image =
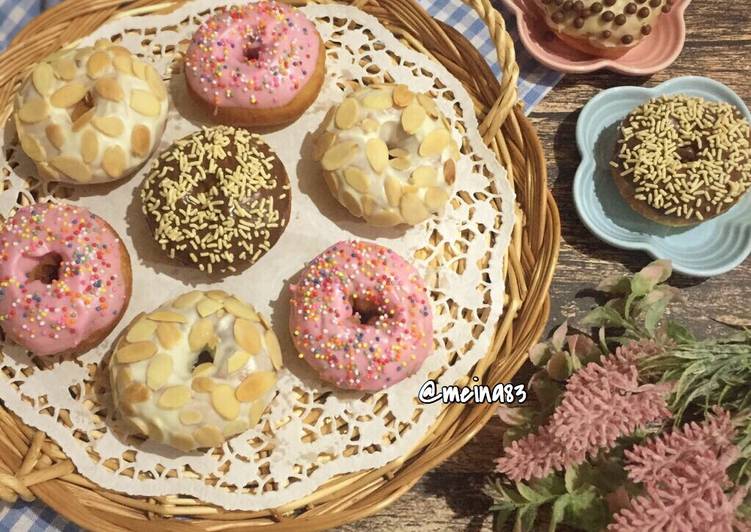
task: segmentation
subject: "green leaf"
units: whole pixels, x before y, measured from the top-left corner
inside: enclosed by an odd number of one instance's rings
[[[599,306],[588,313],[582,321],[582,324],[589,327],[626,327],[627,323],[620,313],[613,308],[608,306]]]
[[[554,332],[552,336],[551,341],[552,345],[556,351],[561,351],[565,343],[568,330],[568,322],[566,321],[558,327]]]
[[[576,490],[578,486],[579,474],[579,468],[576,466],[572,466],[565,469],[565,483],[566,489],[568,493],[572,493]]]
[[[672,297],[667,296],[660,299],[649,307],[645,315],[644,324],[645,327],[651,336],[654,337],[656,329],[666,310],[668,305],[672,299]]]
[[[609,514],[606,502],[596,489],[590,485],[585,488],[581,488],[569,495],[570,500],[566,508],[564,523],[584,530],[593,532],[602,530],[607,526],[609,519]]]
[[[538,507],[533,505],[523,507],[517,514],[516,521],[514,528],[514,531],[523,532],[527,532],[533,530],[534,524],[536,520],[538,511]]]
[[[530,361],[536,366],[544,366],[550,358],[551,352],[548,343],[539,343],[531,348],[528,354]]]
[[[547,374],[543,372],[538,372],[529,380],[529,386],[540,404],[543,408],[554,405],[562,393],[562,387],[556,382],[551,380]]]
[[[552,379],[559,381],[564,381],[572,374],[573,368],[571,357],[566,352],[558,351],[551,357],[546,366],[547,372]]]
[[[563,495],[557,499],[553,505],[551,515],[549,527],[549,532],[555,532],[558,525],[562,523],[565,517],[566,509],[570,501],[570,495]]]
[[[684,326],[672,320],[667,320],[667,333],[670,338],[679,344],[692,343],[696,341],[696,338],[690,330]]]
[[[522,482],[516,482],[516,488],[519,493],[523,498],[532,503],[539,504],[546,502],[547,498],[545,495],[537,492]]]
[[[626,295],[630,290],[630,280],[629,276],[616,275],[610,276],[604,279],[598,284],[597,289],[598,291],[605,292],[616,295]]]
[[[505,526],[511,516],[513,516],[516,511],[516,508],[510,509],[499,509],[491,508],[495,513],[493,521],[493,526],[495,531],[499,532],[503,532],[507,530]]]

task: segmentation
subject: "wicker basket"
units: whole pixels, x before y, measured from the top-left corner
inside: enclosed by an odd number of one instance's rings
[[[40,498],[66,518],[86,528],[96,530],[134,530],[146,527],[162,530],[215,530],[259,526],[272,527],[276,530],[310,530],[328,528],[377,512],[411,488],[425,472],[436,466],[468,442],[486,423],[495,409],[490,405],[453,405],[447,408],[429,435],[410,454],[379,469],[339,476],[305,498],[287,506],[258,512],[230,512],[184,496],[148,498],[123,495],[100,488],[75,472],[74,466],[57,445],[42,433],[25,425],[12,413],[0,406],[0,498],[9,503]],[[547,188],[545,164],[539,139],[517,100],[518,68],[511,39],[501,17],[488,0],[466,0],[489,26],[503,72],[500,84],[476,49],[456,31],[432,19],[414,0],[350,0],[352,4],[375,16],[407,45],[440,61],[465,87],[474,99],[482,136],[507,169],[517,196],[519,214],[508,256],[506,272],[497,272],[507,278],[507,307],[491,350],[472,373],[491,385],[509,380],[525,360],[525,352],[539,337],[549,312],[548,289],[558,255],[560,225],[557,209]],[[68,0],[38,17],[19,33],[7,51],[0,56],[0,115],[4,120],[9,115],[11,96],[34,64],[63,45],[83,37],[114,17],[145,15],[174,9],[176,2],[152,0]],[[285,0],[294,4],[304,4],[306,0]],[[179,515],[190,519],[170,519]]]

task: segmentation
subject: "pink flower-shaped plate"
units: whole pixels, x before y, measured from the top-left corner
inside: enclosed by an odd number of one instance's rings
[[[516,16],[519,35],[525,47],[534,58],[549,68],[566,73],[585,73],[603,69],[607,69],[626,75],[649,75],[666,68],[678,57],[685,43],[686,30],[684,14],[691,0],[675,0],[673,8],[669,13],[663,15],[655,26],[653,33],[639,44],[618,58],[599,58],[575,49],[556,37],[543,20],[533,0],[503,0],[504,5]]]

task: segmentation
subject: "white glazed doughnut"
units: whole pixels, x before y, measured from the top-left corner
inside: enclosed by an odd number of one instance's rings
[[[215,290],[206,292],[196,291],[186,293],[149,314],[140,316],[129,325],[118,343],[109,366],[109,372],[115,408],[132,428],[151,439],[184,451],[220,445],[229,438],[255,426],[273,396],[277,377],[276,371],[283,366],[278,340],[267,322],[250,306],[222,291]]]
[[[168,109],[167,90],[163,81],[155,69],[137,59],[126,49],[101,39],[93,48],[74,49],[55,54],[39,64],[22,86],[16,98],[15,122],[21,147],[35,163],[42,180],[84,184],[109,182],[127,176],[145,161],[157,145],[164,129]]]
[[[363,218],[369,223],[376,226],[417,225],[434,214],[441,214],[450,196],[451,186],[454,182],[459,149],[450,132],[450,125],[438,109],[434,100],[426,94],[414,94],[405,85],[374,85],[356,90],[330,112],[325,128],[315,143],[314,157],[321,162],[324,177],[331,192],[354,216]]]

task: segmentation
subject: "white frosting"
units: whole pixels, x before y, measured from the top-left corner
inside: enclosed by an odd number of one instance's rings
[[[256,424],[275,392],[276,372],[281,366],[281,355],[276,337],[266,321],[251,307],[221,291],[198,292],[194,291],[183,295],[147,315],[136,318],[124,332],[109,365],[115,407],[132,428],[154,440],[165,443],[184,451],[219,445],[228,438],[247,430]],[[210,323],[209,342],[202,347],[192,348],[190,337],[198,322]],[[247,342],[237,336],[237,320],[256,330],[255,341],[258,348],[251,352]],[[250,401],[238,388],[247,380],[263,384],[244,389],[254,395]],[[220,398],[216,394],[220,387],[231,388],[231,397]],[[214,361],[198,361],[202,351],[211,352]],[[169,337],[160,327],[170,328],[179,334],[164,342]],[[216,406],[219,401],[230,407],[223,415]],[[131,345],[145,349],[144,354],[134,356]],[[167,405],[165,394],[178,397]],[[161,371],[153,371],[160,362],[163,367]]]
[[[353,215],[365,218],[369,223],[379,226],[392,226],[401,224],[416,225],[435,214],[442,214],[451,191],[455,175],[446,176],[447,161],[455,171],[455,163],[459,156],[458,143],[452,138],[449,124],[437,108],[432,97],[422,94],[416,96],[402,87],[411,103],[398,105],[394,100],[396,85],[371,85],[357,90],[331,111],[325,130],[317,142],[316,155],[322,162],[325,178],[332,193]],[[381,172],[376,171],[367,154],[368,143],[375,139],[383,140],[391,154],[389,162]],[[344,165],[328,172],[326,156],[329,150],[349,141],[356,146]],[[420,147],[429,135],[440,130],[446,132],[446,144],[436,155],[420,156]],[[408,134],[402,124],[402,115],[410,104],[425,110],[425,117],[418,129]],[[350,99],[357,100],[357,119],[352,127],[342,127],[337,115],[341,107]],[[366,175],[366,187],[355,187],[345,174],[353,167]],[[434,174],[428,183],[415,180],[414,173],[420,167],[432,169]],[[384,94],[388,103],[367,105],[376,93]],[[393,150],[403,150],[408,153],[406,165],[400,167],[396,162],[401,156]],[[390,179],[396,180],[398,193],[394,194],[393,181],[391,199],[387,191],[386,181]],[[377,128],[368,127],[368,121],[377,124]]]
[[[16,98],[16,127],[23,149],[36,164],[42,179],[77,184],[103,183],[116,180],[128,175],[145,161],[158,144],[164,129],[169,105],[166,86],[155,68],[142,62],[125,49],[103,40],[97,42],[96,47],[67,50],[49,57],[37,66],[22,86]],[[55,95],[62,88],[83,85],[94,111],[77,131],[73,130],[72,112],[81,99],[66,108],[55,104]],[[117,101],[103,97],[95,89],[96,81],[110,77],[123,96]],[[97,119],[114,119],[115,129],[106,134],[96,127]],[[91,70],[90,60],[95,53],[99,54],[101,68]],[[50,126],[58,126],[57,139],[50,134]],[[135,141],[134,130],[138,125],[140,141]],[[147,108],[156,101],[156,112]],[[94,150],[91,140],[92,134],[96,139]],[[149,134],[144,135],[144,126]]]

